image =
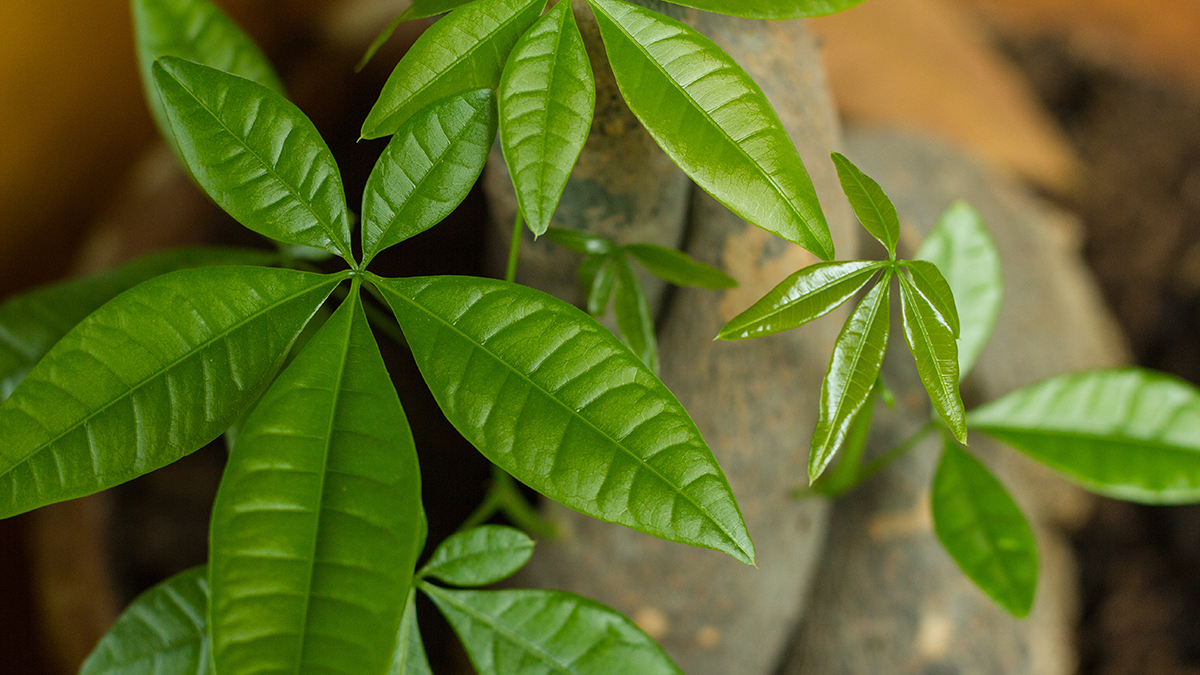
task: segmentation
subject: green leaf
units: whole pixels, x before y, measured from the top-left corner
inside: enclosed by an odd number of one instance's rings
[[[809,479],[811,484],[819,478],[847,437],[859,412],[870,399],[870,395],[880,372],[889,332],[889,303],[891,273],[890,269],[856,308],[841,330],[834,347],[829,368],[822,385],[818,420],[811,442],[809,464]]]
[[[226,675],[267,672],[363,674],[384,672],[391,661],[420,545],[422,522],[419,470],[412,436],[398,398],[369,327],[356,289],[270,388],[250,416],[227,465],[213,510],[210,552],[211,624],[215,670]]]
[[[967,424],[1012,446],[1063,473],[1090,490],[1114,498],[1150,504],[1176,504],[1200,501],[1200,391],[1191,385],[1159,372],[1133,369],[1091,371],[1052,378],[1014,392],[969,413]]]
[[[886,248],[891,260],[896,259],[896,246],[899,239],[900,224],[896,209],[877,182],[865,174],[839,152],[831,153],[842,188],[857,217],[864,228]]]
[[[952,443],[947,441],[933,481],[931,501],[935,531],[943,546],[967,576],[1007,611],[1017,617],[1026,617],[1032,608],[1038,577],[1038,553],[1034,535],[1024,515],[1002,485],[979,461]]]
[[[1003,294],[1000,259],[994,243],[979,214],[966,202],[959,202],[948,209],[917,252],[916,258],[934,263],[944,276],[952,290],[961,324],[958,347],[960,377],[965,377],[972,368],[990,337],[1000,310]]]
[[[427,230],[448,216],[466,198],[482,171],[496,134],[497,124],[494,96],[492,90],[476,90],[443,100],[419,112],[402,127],[391,140],[369,177],[363,199],[362,234],[364,267],[380,251]]]
[[[505,282],[469,277],[436,277],[384,280],[369,274],[395,312],[423,376],[447,418],[482,453],[514,477],[547,496],[581,512],[666,539],[723,551],[744,562],[753,561],[753,547],[727,480],[693,422],[673,395],[612,333],[578,309],[539,291]]]
[[[718,339],[729,340],[753,338],[767,336],[797,327],[823,316],[840,306],[861,290],[886,263],[874,261],[820,263],[804,268],[790,276],[748,309],[727,323],[720,331]]]
[[[842,11],[861,4],[864,0],[669,0],[675,4],[717,13],[754,19],[782,20],[806,17],[824,16]]]
[[[738,64],[715,43],[683,23],[620,0],[591,0],[618,86],[632,110],[660,146],[695,182],[742,218],[809,250],[825,261],[834,258],[834,245],[814,188],[798,152],[763,92]]]
[[[550,228],[544,233],[550,240],[559,245],[579,253],[591,255],[606,255],[613,252],[617,247],[614,243],[606,238],[580,231],[560,228]]]
[[[355,72],[360,72],[379,50],[389,39],[399,25],[405,21],[431,17],[448,12],[474,0],[414,0],[405,10],[394,19],[378,34],[356,66]]]
[[[585,296],[587,300],[587,312],[595,317],[601,317],[606,314],[608,305],[611,298],[616,276],[616,265],[613,256],[589,256],[580,264],[578,271]]]
[[[378,100],[368,115],[361,132],[363,138],[377,138],[393,134],[418,111],[443,98],[481,88],[496,89],[500,81],[503,67],[514,45],[541,15],[547,0],[476,0],[455,10],[425,31],[399,63],[387,81]]]
[[[522,212],[532,232],[537,236],[546,232],[570,175],[588,137],[596,105],[596,87],[589,59],[569,2],[560,2],[525,34],[514,47],[505,67],[499,87],[500,133],[503,152]]]
[[[545,590],[457,591],[444,589],[422,582],[420,587],[435,603],[459,636],[479,675],[609,675],[613,673],[636,673],[640,675],[683,675],[652,639],[630,621],[613,610],[596,602],[566,592]]]
[[[619,331],[633,352],[657,375],[659,371],[659,359],[653,319],[647,298],[640,283],[633,274],[624,256],[615,256],[614,261],[616,275],[614,308]]]
[[[433,675],[428,661],[419,629],[415,604],[416,588],[409,591],[392,663],[386,675]]]
[[[428,576],[456,586],[485,586],[509,577],[520,569],[531,558],[535,542],[524,533],[514,528],[495,525],[485,525],[454,534],[441,543],[419,574],[423,577]]]
[[[955,338],[959,338],[961,334],[961,326],[955,300],[950,286],[935,264],[926,261],[914,260],[900,262],[909,271],[913,290],[917,291],[933,307],[940,317],[951,329]]]
[[[825,497],[836,498],[855,486],[862,480],[863,467],[862,462],[873,421],[875,402],[882,397],[883,387],[881,378],[877,377],[876,384],[872,389],[866,402],[850,424],[838,463],[811,484],[812,492]]]
[[[279,258],[276,254],[250,249],[226,248],[182,248],[154,253],[109,271],[36,289],[14,297],[0,305],[0,400],[7,398],[28,372],[70,329],[118,294],[154,277],[176,270],[219,265],[248,264],[270,264]]]
[[[907,342],[915,359],[921,379],[935,409],[959,442],[966,444],[967,432],[964,407],[958,388],[959,380],[957,346],[951,330],[927,299],[915,290],[907,277],[898,274],[901,291],[903,323]]]
[[[218,267],[180,271],[152,279],[116,297],[74,328],[44,357],[0,409],[0,519],[47,504],[95,493],[171,463],[219,437],[257,399],[284,360],[294,340],[323,301],[346,275],[326,276],[296,271],[254,267]]]
[[[675,285],[714,289],[723,289],[737,287],[737,282],[717,268],[696,261],[681,251],[651,244],[631,244],[624,247],[625,252],[633,256],[653,274]]]
[[[174,57],[164,57],[154,63],[153,73],[183,157],[198,183],[222,208],[247,228],[282,242],[310,246],[335,252],[354,265],[349,242],[349,218],[340,174],[331,152],[311,122],[297,107],[272,90],[245,79]]]
[[[132,0],[131,4],[140,72],[147,103],[162,136],[178,152],[173,133],[152,75],[152,66],[155,60],[164,56],[175,56],[252,80],[281,94],[286,92],[273,68],[256,44],[219,7],[208,0]]]
[[[206,611],[209,592],[205,566],[200,566],[177,574],[140,595],[121,615],[81,666],[79,675],[208,675],[210,671],[210,646],[206,628]]]

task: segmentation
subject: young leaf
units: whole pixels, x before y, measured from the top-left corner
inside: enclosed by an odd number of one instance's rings
[[[201,566],[177,574],[140,595],[121,615],[81,666],[79,675],[206,675],[210,672],[210,646],[206,628],[206,612],[209,593],[205,567]]]
[[[433,675],[428,661],[419,629],[415,604],[416,591],[414,587],[410,592],[406,603],[392,662],[386,675]]]
[[[616,271],[616,287],[614,307],[618,328],[634,353],[657,375],[659,369],[659,360],[653,319],[647,299],[639,281],[633,274],[624,256],[618,256],[613,260]]]
[[[505,590],[501,591],[447,590],[422,582],[420,587],[434,602],[461,639],[479,675],[508,675],[514,673],[533,675],[606,675],[610,673],[636,673],[640,675],[683,675],[653,640],[626,618],[606,606],[566,592],[542,590]]]
[[[616,266],[614,257],[607,256],[589,256],[580,264],[578,271],[585,296],[587,300],[587,312],[595,317],[602,317],[607,311],[608,304],[611,298],[616,275]]]
[[[245,79],[174,57],[165,57],[155,62],[152,70],[182,155],[197,181],[222,208],[247,228],[282,242],[310,246],[336,252],[353,265],[349,234],[349,218],[340,173],[329,148],[306,116],[278,93]]]
[[[514,45],[540,16],[547,0],[477,0],[457,9],[425,31],[399,63],[387,81],[379,98],[364,123],[361,134],[363,138],[377,138],[393,134],[418,111],[438,100],[463,92],[482,88],[495,89],[499,84],[503,67]]]
[[[850,424],[838,462],[832,468],[811,484],[812,492],[825,497],[836,498],[855,486],[862,478],[863,469],[862,460],[870,434],[874,413],[875,402],[882,397],[883,387],[881,378],[877,378],[876,383],[863,406]]]
[[[729,340],[762,337],[795,328],[827,314],[847,301],[866,285],[879,269],[885,267],[887,263],[872,261],[821,263],[804,268],[790,276],[751,307],[727,323],[720,331],[718,339]]]
[[[823,260],[833,260],[835,248],[814,188],[800,156],[771,105],[757,84],[715,43],[683,23],[620,0],[590,0],[619,88],[631,109],[662,148],[694,181],[740,217],[807,249]]]
[[[812,438],[809,462],[809,479],[811,484],[819,478],[847,437],[859,412],[868,401],[880,371],[889,333],[889,291],[891,274],[889,270],[861,302],[844,325],[836,341],[829,368],[822,385],[818,421]]]
[[[362,223],[363,265],[368,264],[378,252],[433,227],[451,213],[466,197],[481,173],[496,134],[497,122],[493,91],[476,90],[446,99],[421,110],[401,128],[391,140],[368,178],[363,201]]]
[[[1039,382],[972,411],[967,424],[1012,446],[1063,473],[1090,490],[1114,498],[1150,504],[1192,503],[1200,499],[1200,391],[1191,385],[1161,373],[1133,368],[1075,373]]]
[[[895,260],[900,227],[898,215],[893,204],[876,182],[860,170],[844,156],[834,151],[832,156],[841,185],[846,196],[862,226],[886,248],[891,260]]]
[[[1038,578],[1038,556],[1035,538],[1029,524],[1020,509],[997,479],[976,459],[953,443],[947,441],[933,481],[931,500],[935,531],[943,546],[967,576],[1007,611],[1017,617],[1026,617],[1032,608]]]
[[[228,674],[263,672],[383,673],[391,661],[419,549],[422,526],[419,471],[412,436],[395,390],[368,325],[356,288],[289,367],[278,377],[251,414],[226,468],[212,513],[209,578],[212,588],[210,619],[215,671]]]
[[[590,62],[569,2],[561,2],[531,28],[515,45],[504,69],[499,89],[500,131],[501,144],[522,213],[535,237],[545,233],[576,161],[588,137],[595,109],[596,89]]]
[[[938,268],[932,263],[920,260],[903,261],[901,265],[910,272],[913,289],[923,296],[926,300],[937,312],[940,317],[951,329],[955,338],[960,336],[961,326],[955,300],[950,286]]]
[[[420,572],[420,577],[428,576],[456,586],[485,586],[509,577],[520,569],[531,558],[535,542],[521,531],[513,528],[494,525],[486,525],[456,533],[442,542]]]
[[[170,125],[152,75],[152,66],[155,60],[164,56],[176,56],[254,81],[283,95],[284,88],[272,66],[253,41],[215,4],[207,0],[131,0],[139,69],[148,105],[162,136],[178,152]]]
[[[278,259],[277,254],[250,249],[226,248],[180,248],[151,254],[109,271],[36,289],[10,299],[0,305],[0,400],[6,399],[24,376],[68,331],[98,308],[122,292],[150,279],[176,270],[219,265],[267,265]]]
[[[419,367],[436,400],[452,424],[488,458],[521,481],[549,497],[583,513],[667,539],[723,551],[744,562],[753,561],[753,547],[728,482],[690,417],[666,387],[610,332],[581,311],[537,290],[493,280],[467,277],[434,277],[386,280],[367,275],[383,293],[396,314]]]
[[[431,17],[451,11],[474,0],[414,0],[411,4],[385,27],[372,42],[356,66],[355,72],[360,72],[377,52],[388,40],[401,23],[405,21]]]
[[[633,256],[653,274],[675,285],[713,289],[723,289],[737,287],[736,281],[716,268],[697,261],[681,251],[651,244],[631,244],[624,247],[625,252]]]
[[[544,234],[555,243],[578,253],[590,255],[606,255],[614,251],[617,247],[611,240],[581,231],[561,228],[549,228]]]
[[[782,20],[806,17],[824,16],[842,11],[861,4],[864,0],[669,0],[676,4],[717,13],[754,19]]]
[[[152,279],[116,297],[70,331],[28,375],[0,410],[0,518],[103,490],[169,464],[217,438],[261,395],[311,316],[346,275],[324,276],[304,272],[254,267],[219,267],[179,271]]]
[[[965,202],[959,202],[948,209],[917,252],[916,258],[933,263],[945,277],[953,293],[961,326],[958,345],[960,378],[965,377],[976,362],[991,334],[1002,303],[1003,286],[999,256],[994,244],[979,214]]]
[[[965,420],[965,412],[958,386],[959,381],[957,345],[949,325],[944,322],[934,306],[912,287],[912,283],[903,275],[898,275],[900,283],[903,321],[906,338],[917,365],[920,376],[934,407],[959,442],[966,444],[967,430]]]

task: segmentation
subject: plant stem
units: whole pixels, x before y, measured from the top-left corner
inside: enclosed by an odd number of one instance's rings
[[[462,524],[459,529],[461,531],[482,525],[498,512],[503,512],[511,522],[533,536],[543,539],[552,540],[557,538],[557,530],[551,522],[541,517],[525,498],[514,479],[501,468],[492,464],[492,484],[489,488],[482,503]]]
[[[519,257],[523,222],[523,214],[518,207],[515,219],[505,279],[511,283],[515,283]]]

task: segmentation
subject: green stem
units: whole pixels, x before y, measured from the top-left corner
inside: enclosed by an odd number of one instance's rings
[[[518,207],[515,219],[506,272],[506,282],[515,283],[519,258],[523,221],[523,214]]]
[[[881,470],[902,457],[931,434],[938,430],[940,424],[935,420],[930,420],[916,432],[907,439],[863,466],[860,471],[856,482],[852,487],[872,477]]]
[[[533,536],[547,540],[557,539],[557,530],[551,522],[541,517],[525,498],[514,479],[501,468],[493,464],[492,469],[492,483],[479,507],[463,522],[459,529],[461,531],[482,525],[501,511],[514,524]]]

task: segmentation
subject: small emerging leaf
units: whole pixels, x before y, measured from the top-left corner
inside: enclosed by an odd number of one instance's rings
[[[809,17],[823,16],[839,12],[861,4],[865,0],[669,0],[676,4],[717,13],[754,19],[782,20]]]
[[[898,215],[894,206],[877,182],[865,174],[840,153],[834,152],[832,156],[842,188],[858,219],[865,229],[886,248],[891,260],[895,260],[900,227]]]
[[[694,260],[684,252],[650,244],[631,244],[624,247],[625,252],[633,256],[654,275],[676,285],[712,289],[723,289],[737,287],[736,281],[716,268]]]
[[[861,302],[844,325],[836,341],[829,368],[822,385],[818,422],[811,441],[809,464],[809,481],[814,482],[819,478],[849,434],[856,417],[867,402],[880,372],[889,332],[889,291],[891,274],[889,270]]]
[[[633,274],[624,256],[617,256],[614,261],[616,272],[616,283],[614,307],[619,331],[635,354],[657,375],[659,369],[659,359],[653,319],[648,302],[641,284]]]
[[[814,188],[798,152],[762,90],[737,63],[716,44],[684,23],[620,0],[590,0],[619,89],[632,110],[658,144],[701,187],[742,218],[803,247],[825,260],[834,259],[834,245]]]
[[[979,214],[965,202],[959,202],[948,209],[917,252],[916,258],[933,263],[944,276],[953,293],[960,322],[958,350],[960,378],[964,378],[976,362],[991,334],[1000,310],[1003,293],[1000,259],[994,243]]]
[[[209,593],[205,567],[201,566],[180,573],[155,586],[135,599],[118,618],[80,668],[79,675],[207,675],[210,671],[210,642],[207,634],[206,613]]]
[[[503,67],[514,45],[540,16],[547,0],[476,0],[455,10],[425,31],[399,63],[387,81],[380,96],[363,125],[361,137],[369,139],[392,135],[417,112],[438,100],[464,92],[483,88],[496,89],[500,81]]]
[[[1035,538],[1027,520],[999,481],[977,460],[953,443],[947,442],[933,481],[931,501],[935,531],[943,546],[967,576],[1007,611],[1017,617],[1026,617],[1033,605],[1038,575],[1038,556]]]
[[[955,299],[948,283],[936,266],[930,262],[918,260],[911,260],[900,263],[911,273],[912,287],[935,309],[939,316],[951,329],[955,338],[960,336],[961,327]]]
[[[725,340],[745,339],[767,336],[800,326],[827,314],[843,304],[861,290],[886,263],[873,261],[821,263],[804,268],[790,276],[751,307],[727,323],[721,330],[718,338]]]
[[[932,304],[912,287],[911,282],[904,275],[899,275],[902,304],[903,323],[908,344],[916,362],[921,379],[935,409],[959,442],[966,444],[967,432],[964,407],[959,391],[958,357],[957,346],[950,327],[941,318]]]
[[[416,591],[415,587],[410,592],[405,606],[404,612],[392,663],[386,675],[433,675],[427,658],[419,628],[415,603]]]
[[[411,4],[385,27],[372,42],[356,66],[355,72],[360,72],[379,50],[390,38],[399,25],[405,21],[431,17],[448,12],[474,0],[414,0]]]
[[[561,2],[531,28],[517,43],[504,69],[499,89],[500,129],[501,146],[516,192],[520,209],[535,237],[545,233],[590,130],[596,103],[595,82],[587,53],[569,2]]]
[[[1161,373],[1133,368],[1075,373],[1039,382],[972,411],[968,418],[969,425],[1012,446],[1063,473],[1090,490],[1114,498],[1150,504],[1179,504],[1200,501],[1200,392],[1194,386]]]
[[[547,496],[581,512],[667,539],[723,551],[744,562],[753,561],[753,546],[726,478],[684,408],[655,376],[614,335],[583,312],[540,291],[499,281],[467,277],[433,277],[385,280],[368,274],[394,310],[421,372],[446,417],[482,453],[514,477]]]
[[[431,577],[456,586],[485,586],[509,577],[520,569],[531,558],[535,542],[524,533],[514,528],[494,525],[485,525],[454,534],[441,543],[421,571],[419,575]]]
[[[611,298],[616,276],[616,264],[613,256],[589,256],[580,264],[578,271],[586,298],[588,313],[595,317],[601,317],[606,314],[608,305]]]
[[[299,109],[276,92],[248,80],[171,56],[156,60],[153,73],[182,155],[197,181],[222,208],[247,228],[282,242],[317,247],[337,253],[353,266],[354,260],[350,247],[349,218],[340,172],[329,149],[311,122]]]
[[[607,255],[616,249],[616,245],[611,241],[605,238],[580,231],[560,228],[549,228],[545,234],[550,240],[559,245],[579,253],[591,255]]]
[[[545,590],[453,591],[423,583],[419,586],[433,601],[457,633],[480,675],[609,675],[615,673],[646,675],[683,675],[654,641],[630,621],[613,610],[598,603],[566,592]]]
[[[397,131],[369,176],[364,194],[362,218],[363,266],[367,265],[378,252],[429,229],[444,219],[466,198],[482,171],[496,134],[497,124],[494,96],[490,90],[477,90],[446,99],[423,109]]]

